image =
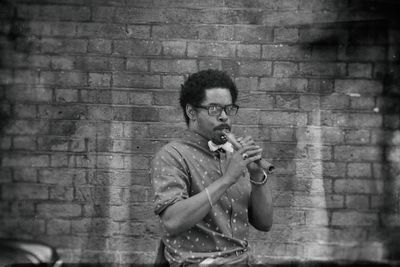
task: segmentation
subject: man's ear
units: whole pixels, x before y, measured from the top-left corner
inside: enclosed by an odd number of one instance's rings
[[[196,111],[192,105],[188,104],[186,106],[186,113],[190,120],[195,120],[196,118]]]

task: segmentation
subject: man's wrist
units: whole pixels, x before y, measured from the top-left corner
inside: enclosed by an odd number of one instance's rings
[[[255,185],[262,185],[266,183],[268,179],[268,177],[267,173],[263,170],[261,177],[261,179],[256,180],[251,177],[250,178],[250,182]],[[260,175],[259,176],[260,178]]]

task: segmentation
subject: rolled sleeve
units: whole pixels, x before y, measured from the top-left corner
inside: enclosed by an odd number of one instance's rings
[[[159,215],[168,207],[181,200],[188,198],[189,178],[189,173],[179,152],[171,146],[166,146],[157,153],[152,161],[151,168],[151,180],[154,192],[154,210],[155,214]]]

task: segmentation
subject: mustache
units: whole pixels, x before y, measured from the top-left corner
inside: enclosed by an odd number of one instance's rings
[[[227,130],[231,131],[231,127],[227,124],[222,124],[220,125],[219,125],[215,127],[214,126],[214,130],[223,130],[227,129]]]

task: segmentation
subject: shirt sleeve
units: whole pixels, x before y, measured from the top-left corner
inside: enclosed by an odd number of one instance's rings
[[[173,146],[167,145],[158,152],[153,159],[151,165],[151,180],[154,192],[154,203],[155,205],[154,210],[155,214],[159,215],[168,207],[181,200],[188,198],[188,188],[190,188],[189,181],[189,172],[186,167],[182,156]]]

